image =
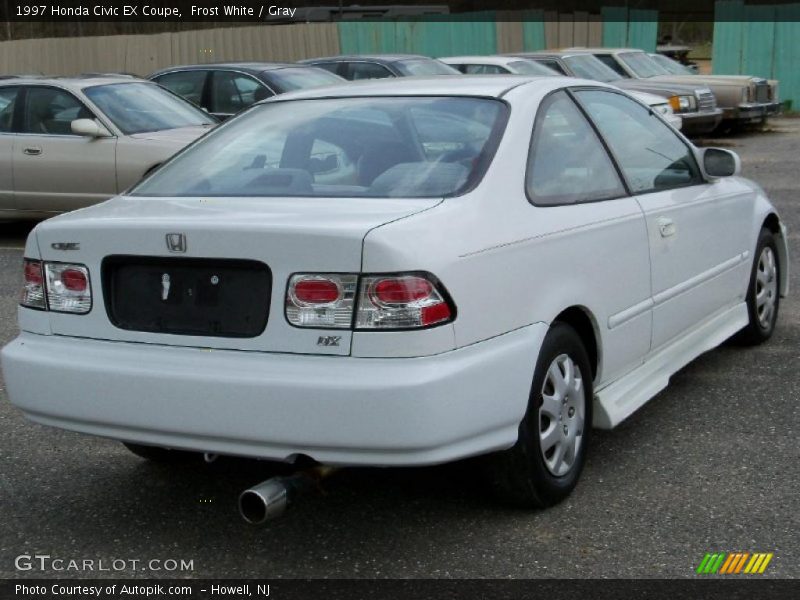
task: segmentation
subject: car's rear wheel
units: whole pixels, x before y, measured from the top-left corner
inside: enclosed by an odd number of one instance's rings
[[[149,461],[161,463],[175,463],[200,462],[202,458],[201,454],[194,452],[171,449],[160,447],[136,444],[124,442],[122,443],[129,451],[138,456]]]
[[[511,449],[488,456],[488,474],[491,485],[500,499],[513,505],[525,507],[546,507],[556,504],[569,495],[576,485],[585,461],[591,425],[592,411],[592,371],[586,350],[579,336],[571,326],[557,322],[552,326],[543,343],[536,366],[527,412],[519,428],[519,439]]]
[[[757,245],[746,299],[749,316],[749,324],[736,335],[735,341],[748,345],[756,345],[764,342],[770,338],[775,329],[780,301],[780,267],[775,236],[770,230],[763,228],[760,233]]]

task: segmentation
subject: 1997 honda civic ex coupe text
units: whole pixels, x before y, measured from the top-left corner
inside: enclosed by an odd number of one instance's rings
[[[123,441],[137,453],[156,458],[178,450],[289,460],[304,456],[331,465],[423,465],[485,454],[490,481],[501,497],[518,505],[545,506],[558,502],[575,487],[589,447],[590,425],[611,429],[665,387],[675,370],[734,335],[751,344],[770,338],[788,281],[786,234],[778,214],[758,186],[737,176],[740,160],[728,150],[696,148],[652,110],[611,86],[573,78],[508,76],[373,81],[286,94],[256,105],[190,146],[125,195],[39,224],[26,242],[19,336],[2,350],[2,364],[10,400],[36,422]]]

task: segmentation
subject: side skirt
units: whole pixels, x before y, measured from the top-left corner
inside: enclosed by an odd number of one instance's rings
[[[698,326],[668,344],[651,356],[641,365],[626,375],[596,392],[594,402],[593,426],[602,429],[610,429],[616,426],[668,385],[671,376],[700,355],[718,346],[749,323],[747,305],[743,302],[715,314]]]

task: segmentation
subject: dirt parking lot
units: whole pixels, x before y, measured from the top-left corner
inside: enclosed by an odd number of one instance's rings
[[[701,357],[674,377],[671,386],[613,432],[597,432],[586,469],[576,492],[564,503],[548,511],[526,512],[498,507],[485,492],[470,462],[425,469],[346,469],[324,483],[323,493],[306,496],[281,519],[261,528],[245,525],[236,512],[236,497],[242,489],[270,475],[268,464],[224,458],[211,465],[170,467],[146,464],[115,443],[27,423],[2,395],[0,401],[0,577],[332,577],[425,578],[434,577],[691,577],[706,551],[775,552],[765,577],[800,577],[800,450],[797,442],[800,389],[800,300],[796,292],[782,303],[777,333],[769,343],[752,350],[726,345]],[[704,141],[736,150],[742,156],[744,175],[761,183],[788,224],[793,265],[800,266],[800,119],[773,119],[767,131]],[[4,344],[17,334],[16,314],[23,241],[30,224],[3,225],[0,237],[0,339]],[[97,572],[15,569],[16,556],[38,553],[64,559],[192,561],[191,571],[148,570]]]

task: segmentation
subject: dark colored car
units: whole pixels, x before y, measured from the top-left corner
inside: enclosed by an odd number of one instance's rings
[[[290,91],[342,83],[342,79],[327,70],[311,66],[288,63],[244,62],[191,65],[170,67],[151,74],[148,78],[191,101],[221,119],[225,119],[259,101],[272,96]]]
[[[299,63],[320,67],[348,80],[375,79],[395,77],[420,76],[458,75],[460,71],[438,60],[420,55],[398,54],[380,54],[376,55],[345,55],[307,59]]]

